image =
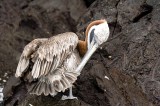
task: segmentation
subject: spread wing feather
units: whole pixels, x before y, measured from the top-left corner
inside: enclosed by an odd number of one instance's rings
[[[25,47],[22,54],[21,55],[19,62],[17,67],[15,76],[17,77],[21,77],[22,73],[26,70],[29,65],[29,60],[31,57],[32,53],[34,53],[39,47],[40,46],[48,39],[44,38],[39,38],[41,39],[36,39],[31,42],[27,45]]]
[[[37,45],[38,46],[34,46],[32,45],[36,45],[33,41],[27,45],[24,50],[21,56],[17,69],[16,76],[21,76],[21,74],[25,71],[29,64],[29,60],[30,62],[32,60],[34,64],[32,70],[29,75],[29,78],[37,78],[37,82],[32,83],[30,88],[29,90],[31,94],[35,94],[39,95],[42,94],[46,95],[51,94],[52,96],[57,94],[57,92],[63,91],[68,88],[72,86],[72,83],[74,83],[79,73],[73,72],[75,70],[71,69],[72,70],[68,69],[60,65],[64,65],[64,61],[67,61],[65,65],[66,66],[68,66],[68,60],[71,60],[77,62],[80,57],[72,58],[75,57],[70,55],[77,54],[75,53],[74,52],[78,42],[78,38],[76,34],[69,32],[61,34],[54,36],[50,38],[44,42],[40,44],[37,44]],[[74,67],[78,66],[74,64],[73,64]],[[72,57],[71,59],[70,56]]]
[[[47,95],[51,94],[53,96],[57,94],[57,93],[62,91],[64,92],[67,88],[71,87],[73,83],[77,80],[77,77],[79,74],[75,72],[70,72],[69,70],[69,72],[64,69],[64,67],[61,69],[57,69],[56,72],[55,72],[44,77],[40,77],[37,83],[32,83],[34,84],[30,87],[29,92],[32,94],[40,95],[42,94]],[[65,75],[63,76],[61,72],[65,72],[63,74]]]
[[[76,34],[74,33],[69,32],[61,34],[54,36],[48,39],[48,41],[44,43],[38,49],[35,53],[34,52],[33,58],[36,58],[35,61],[32,71],[32,74],[33,78],[38,78],[43,75],[47,75],[48,73],[52,72],[59,66],[63,63],[64,59],[66,59],[68,55],[70,55],[76,47],[78,43],[78,38]]]
[[[25,71],[29,65],[29,62],[31,58],[34,63],[32,70],[32,74],[33,78],[37,78],[43,75],[47,75],[49,72],[53,71],[59,66],[62,64],[64,59],[70,54],[71,54],[76,47],[78,42],[78,38],[76,34],[71,32],[67,32],[67,33],[60,34],[56,36],[54,36],[48,39],[42,38],[44,39],[36,39],[31,42],[27,45],[25,47],[19,61],[16,72],[15,76],[17,77],[21,77],[22,73],[25,72]]]

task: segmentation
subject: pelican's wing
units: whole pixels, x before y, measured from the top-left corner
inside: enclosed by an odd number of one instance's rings
[[[26,70],[29,65],[29,60],[31,57],[32,53],[34,53],[39,47],[41,45],[47,40],[49,39],[46,38],[38,38],[40,39],[36,39],[32,41],[28,44],[26,45],[24,49],[22,54],[21,55],[17,68],[15,76],[18,77],[20,77],[25,70]]]
[[[67,56],[71,55],[71,54],[76,47],[78,43],[78,38],[76,34],[74,33],[69,32],[61,34],[60,34],[56,36],[51,37],[50,39],[41,46],[38,49],[33,55],[33,59],[35,60],[32,71],[32,74],[31,74],[33,78],[38,78],[43,75],[44,76],[51,72],[52,73],[54,73],[54,70],[58,68],[57,67],[62,65],[63,61],[67,58]]]
[[[29,86],[29,90],[27,90],[31,93],[30,94],[42,95],[41,94],[47,95],[46,96],[50,94],[53,96],[57,94],[59,92],[63,91],[63,92],[68,88],[70,88],[77,79],[77,76],[80,75],[75,72],[65,72],[63,71],[66,69],[62,68],[60,68],[55,70],[57,71],[52,74],[50,74],[45,77],[40,77],[36,82],[29,84],[32,86]],[[64,72],[65,73],[62,73],[60,72]]]
[[[81,60],[81,59],[76,49],[75,49],[69,57],[68,55],[66,59],[65,59],[63,63],[63,67],[59,67],[55,70],[54,71],[54,72],[48,74],[48,75],[40,77],[36,82],[31,83],[31,87],[30,85],[28,92],[29,90],[30,94],[42,95],[41,94],[47,95],[51,94],[53,96],[57,94],[59,92],[63,91],[63,92],[68,88],[70,88],[77,79],[77,77],[80,73],[79,72],[75,72],[75,70],[79,64]]]

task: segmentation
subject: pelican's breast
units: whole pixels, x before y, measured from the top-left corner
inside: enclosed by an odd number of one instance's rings
[[[75,72],[76,68],[77,68],[81,61],[81,58],[76,48],[73,53],[72,51],[72,54],[69,56],[68,57],[64,62],[64,64],[62,65],[65,69],[67,72]]]

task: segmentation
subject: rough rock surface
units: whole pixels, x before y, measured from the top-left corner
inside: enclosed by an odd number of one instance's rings
[[[56,96],[54,98],[50,96],[37,96],[28,94],[25,83],[13,77],[8,81],[5,87],[4,92],[5,99],[4,104],[10,106],[14,105],[27,106],[31,104],[34,106],[107,106],[159,106],[160,104],[160,62],[160,0],[86,0],[92,5],[87,4],[88,9],[87,12],[84,3],[79,0],[84,10],[79,10],[77,4],[76,6],[77,10],[86,13],[79,15],[78,13],[77,17],[73,17],[75,9],[72,9],[70,3],[67,4],[68,7],[62,7],[56,6],[52,8],[51,4],[55,4],[50,0],[44,2],[45,0],[23,0],[2,0],[0,3],[0,39],[1,43],[0,48],[0,67],[2,67],[0,73],[7,72],[13,74],[15,71],[19,55],[27,43],[33,39],[39,37],[47,37],[67,31],[72,31],[77,33],[80,39],[84,39],[83,34],[88,23],[94,20],[104,18],[108,21],[111,33],[108,41],[103,46],[102,50],[98,50],[92,57],[83,70],[82,74],[78,78],[74,85],[73,93],[79,100],[60,101],[62,94],[61,92]],[[60,6],[66,2],[60,0],[62,4]],[[66,92],[63,94],[67,94],[67,90]]]

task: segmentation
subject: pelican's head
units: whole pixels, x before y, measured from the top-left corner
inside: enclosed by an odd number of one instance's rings
[[[100,45],[107,41],[107,40],[109,36],[109,28],[106,20],[97,20],[92,22],[88,25],[88,26],[86,30],[86,34],[87,36],[85,41],[87,41],[87,47],[88,49],[83,58],[80,64],[77,68],[76,71],[81,72],[83,68],[89,59],[92,55],[97,49],[99,46],[100,48]]]
[[[94,45],[95,45],[99,47],[100,45],[107,41],[107,40],[109,36],[109,28],[106,20],[102,19],[104,20],[98,20],[91,22],[88,26],[86,32],[87,37],[88,35],[87,40],[87,45],[89,51]]]

